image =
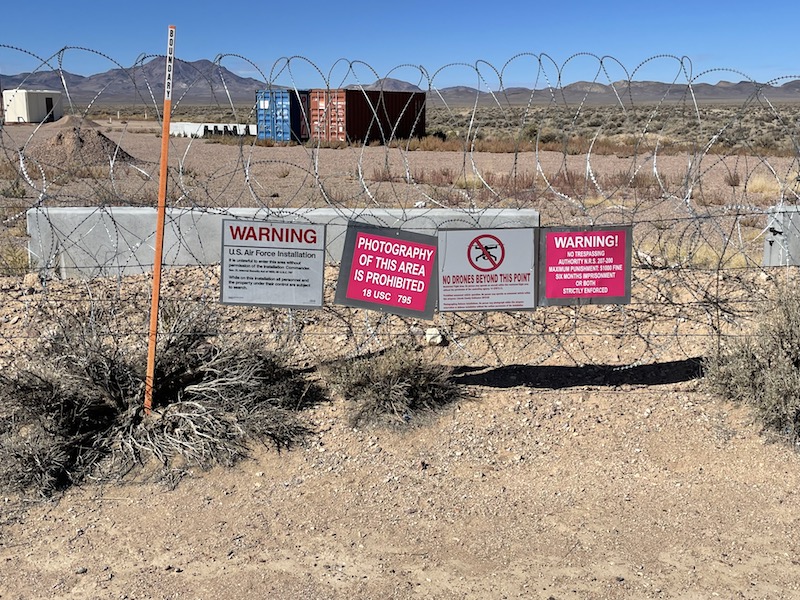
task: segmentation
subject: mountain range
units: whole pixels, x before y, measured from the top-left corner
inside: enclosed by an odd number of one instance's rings
[[[773,102],[800,102],[800,80],[791,80],[777,87],[746,81],[736,83],[721,81],[717,84],[697,83],[691,86],[650,81],[624,81],[607,84],[592,82],[575,82],[557,88],[532,90],[524,87],[510,87],[496,92],[487,92],[464,86],[453,86],[428,90],[429,102],[435,105],[445,102],[452,106],[501,104],[510,105],[545,104],[553,100],[560,103],[611,104],[628,101],[639,103],[688,100],[693,97],[697,102],[741,103],[759,93]],[[112,104],[151,103],[164,97],[165,60],[162,56],[128,69],[115,69],[87,76],[52,70],[17,74],[0,74],[0,88],[5,90],[18,88],[66,90],[74,103],[94,102]],[[173,102],[180,101],[188,104],[229,103],[229,99],[237,104],[254,102],[256,91],[268,87],[264,81],[237,75],[224,67],[207,60],[188,62],[175,60],[173,75]],[[382,89],[388,91],[421,91],[417,86],[397,79],[384,78],[362,87],[366,89]]]

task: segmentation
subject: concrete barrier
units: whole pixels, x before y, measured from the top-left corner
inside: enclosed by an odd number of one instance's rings
[[[793,205],[771,206],[767,211],[767,225],[764,236],[762,265],[766,267],[783,266],[800,266],[800,206]]]
[[[539,212],[534,210],[487,209],[474,211],[441,209],[321,209],[271,210],[239,208],[223,211],[188,209],[168,209],[165,222],[163,264],[165,268],[182,266],[219,264],[221,257],[222,235],[222,220],[232,218],[281,222],[326,224],[326,259],[333,264],[340,261],[348,221],[402,229],[432,235],[442,228],[534,227],[539,226]],[[87,208],[33,208],[26,213],[31,265],[36,270],[52,272],[63,278],[129,275],[151,272],[153,267],[155,232],[157,216],[155,208],[111,207]]]

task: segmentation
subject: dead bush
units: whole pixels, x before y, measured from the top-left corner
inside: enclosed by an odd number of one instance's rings
[[[729,171],[724,177],[725,184],[731,187],[737,187],[741,185],[741,178],[738,172],[734,171]]]
[[[330,367],[329,384],[346,401],[349,424],[354,427],[371,425],[399,427],[420,423],[424,418],[440,409],[465,397],[464,388],[452,379],[450,370],[445,366],[433,363],[423,353],[404,343],[380,353],[339,362]]]
[[[763,312],[753,333],[736,339],[725,347],[720,349],[706,361],[706,382],[712,391],[726,399],[752,407],[763,425],[766,431],[776,432],[794,444],[800,441],[800,291],[794,282],[780,285],[776,293],[776,299],[768,310]]]
[[[322,389],[290,365],[289,353],[269,350],[266,341],[255,336],[244,341],[217,337],[215,312],[186,303],[166,303],[162,311],[156,362],[152,414],[144,414],[143,405],[146,347],[131,320],[142,313],[128,304],[106,299],[91,301],[85,308],[55,314],[58,325],[13,371],[0,374],[0,391],[6,400],[7,415],[0,430],[0,487],[47,496],[92,476],[105,479],[122,477],[135,467],[155,459],[164,465],[197,466],[230,465],[246,455],[251,441],[270,443],[279,449],[290,447],[312,431],[298,412],[325,399]]]
[[[95,435],[111,426],[115,417],[115,407],[107,401],[106,395],[95,386],[88,385],[82,374],[50,365],[43,365],[21,370],[13,375],[0,374],[0,390],[7,401],[8,426],[0,444],[0,484],[14,490],[35,490],[44,497],[81,480],[103,452],[94,442]]]
[[[395,180],[390,168],[386,165],[382,166],[382,167],[373,169],[372,176],[372,180],[378,182],[391,182]]]

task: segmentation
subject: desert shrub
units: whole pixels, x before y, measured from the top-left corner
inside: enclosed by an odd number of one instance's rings
[[[465,397],[464,387],[451,378],[451,372],[447,367],[433,363],[421,352],[406,344],[400,344],[378,354],[341,361],[329,367],[329,384],[346,402],[349,423],[353,426],[402,426],[419,423],[427,416],[444,407]]]
[[[535,136],[539,144],[544,145],[549,145],[562,143],[565,137],[563,133],[553,129],[546,128],[541,130],[536,130],[529,132],[532,138]]]
[[[454,187],[458,189],[471,190],[479,189],[483,187],[483,181],[475,175],[471,173],[468,173],[461,175],[453,182]]]
[[[762,229],[763,214],[746,214],[738,217],[738,223],[743,227]]]
[[[0,483],[15,490],[36,489],[41,495],[48,495],[83,478],[102,452],[93,442],[93,435],[108,428],[114,419],[115,410],[101,391],[93,386],[88,386],[80,373],[43,364],[24,369],[13,375],[0,374],[0,389],[7,400],[7,409],[11,410],[10,424],[0,444]]]
[[[19,199],[24,198],[26,194],[26,187],[20,178],[16,177],[10,181],[6,186],[5,182],[0,183],[0,197]]]
[[[469,202],[469,198],[466,193],[460,190],[452,189],[447,189],[443,190],[436,188],[430,192],[430,197],[434,205],[445,207],[463,207]]]
[[[5,276],[23,275],[29,270],[29,259],[26,241],[27,232],[26,227],[26,207],[17,203],[0,208],[0,275]]]
[[[378,182],[389,182],[394,181],[394,177],[388,165],[385,165],[379,168],[374,168],[372,174],[372,180]]]
[[[20,176],[17,166],[14,161],[17,158],[6,155],[3,159],[0,159],[0,180],[9,180],[13,181],[18,179]]]
[[[562,169],[551,175],[548,179],[549,187],[562,193],[573,195],[579,193],[582,188],[586,186],[586,177],[582,174],[576,171],[568,169]]]
[[[419,183],[427,183],[434,186],[452,186],[457,176],[456,172],[451,167],[441,167],[430,171],[423,171],[415,172],[415,180]]]
[[[702,189],[693,192],[692,199],[696,202],[698,206],[702,206],[706,207],[713,206],[725,206],[730,200],[728,196],[716,190],[706,190]]]
[[[775,196],[779,195],[781,190],[780,183],[776,178],[757,174],[749,178],[746,183],[746,191],[749,193],[754,193]]]
[[[407,147],[409,151],[414,151],[418,150],[425,151],[440,151],[463,152],[465,148],[465,140],[457,135],[453,132],[450,134],[436,134],[430,135],[420,138],[413,138],[402,143],[395,140],[390,143],[390,147]]]
[[[776,298],[758,320],[752,333],[734,340],[717,350],[706,362],[706,382],[712,391],[724,398],[752,407],[766,431],[780,434],[793,443],[800,441],[800,292],[795,281],[780,285],[776,292]]]
[[[530,140],[518,140],[507,137],[494,137],[487,139],[480,139],[475,142],[474,151],[479,152],[502,153],[511,153],[527,151],[532,151],[536,148]]]
[[[21,276],[28,272],[29,266],[29,257],[27,249],[19,242],[15,240],[10,240],[0,232],[0,276]]]
[[[741,178],[738,172],[734,171],[730,171],[725,175],[724,180],[725,184],[732,187],[737,187],[741,185]]]
[[[218,337],[214,312],[185,303],[163,303],[156,362],[152,413],[146,415],[143,409],[146,346],[132,324],[137,308],[109,299],[96,299],[84,307],[58,311],[57,325],[15,369],[0,374],[0,392],[6,400],[6,416],[0,429],[0,486],[47,496],[84,480],[89,476],[114,479],[153,459],[167,465],[208,467],[215,464],[230,465],[247,455],[249,442],[272,443],[277,449],[291,447],[311,431],[298,412],[325,399],[321,388],[291,366],[289,352],[269,350],[266,341],[254,336],[243,341]]]
[[[629,186],[634,189],[653,190],[660,190],[662,183],[654,173],[643,171],[636,171],[630,179],[629,182]]]
[[[505,173],[497,176],[497,181],[491,184],[496,185],[504,190],[511,190],[530,189],[535,186],[538,175],[535,171],[515,171],[511,173]]]

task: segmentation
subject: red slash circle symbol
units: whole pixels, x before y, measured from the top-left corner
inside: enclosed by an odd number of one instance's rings
[[[475,269],[485,272],[491,271],[496,269],[502,264],[505,254],[504,246],[500,239],[492,235],[484,234],[475,238],[470,242],[467,253],[469,262]]]

